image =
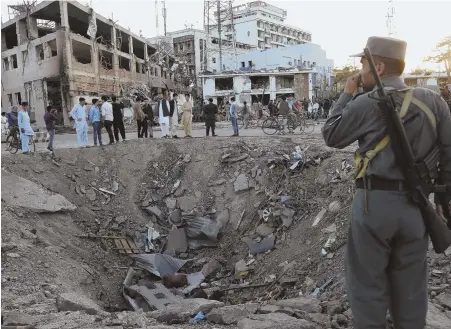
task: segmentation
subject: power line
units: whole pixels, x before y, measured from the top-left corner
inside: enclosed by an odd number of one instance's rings
[[[386,18],[387,18],[386,23],[388,29],[388,33],[389,37],[393,37],[395,35],[394,26],[394,20],[395,10],[393,0],[389,0],[389,3],[390,5],[387,11]]]

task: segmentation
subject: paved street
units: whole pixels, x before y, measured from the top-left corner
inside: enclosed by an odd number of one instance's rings
[[[240,136],[249,137],[262,137],[264,136],[276,138],[281,137],[292,137],[301,136],[305,137],[312,136],[319,136],[322,124],[316,124],[314,132],[310,135],[305,134],[301,134],[297,131],[293,134],[280,135],[276,134],[271,136],[266,135],[261,128],[240,129]],[[69,148],[77,148],[77,138],[76,134],[55,134],[54,149]],[[216,130],[217,137],[228,137],[232,135],[232,128],[230,124],[226,123],[220,123],[218,128]],[[195,123],[195,126],[193,130],[193,137],[198,138],[206,138],[203,123]],[[133,140],[138,139],[137,132],[126,133],[127,140]],[[47,143],[36,143],[37,151],[46,151]],[[102,141],[107,144],[109,140],[108,135],[103,128]],[[154,130],[154,138],[161,138],[162,136],[161,132],[158,128]],[[93,146],[93,137],[91,129],[88,135],[89,146]],[[181,129],[177,129],[178,136],[183,138],[185,132]],[[2,153],[6,152],[6,144],[2,143]]]

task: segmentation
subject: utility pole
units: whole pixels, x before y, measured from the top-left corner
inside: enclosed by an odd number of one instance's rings
[[[156,25],[156,36],[160,35],[159,34],[159,30],[158,15],[159,17],[158,12],[158,0],[155,0],[155,11],[156,19],[155,17]]]
[[[163,0],[162,3],[163,3],[163,7],[162,11],[164,24],[164,36],[168,35],[167,34],[166,24],[167,12],[165,5],[165,0]]]
[[[390,7],[389,7],[387,12],[386,17],[387,18],[386,23],[388,30],[388,35],[389,37],[393,37],[395,35],[394,28],[394,20],[395,10],[393,0],[389,0]]]
[[[217,26],[218,31],[218,35],[219,51],[219,70],[221,73],[222,69],[222,31],[221,12],[221,5],[220,1],[217,1],[217,20],[218,28]]]

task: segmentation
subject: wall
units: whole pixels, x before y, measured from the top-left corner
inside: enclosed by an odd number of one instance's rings
[[[43,117],[47,103],[47,98],[45,86],[45,78],[56,77],[60,76],[61,64],[61,55],[59,51],[57,55],[53,57],[46,46],[49,41],[55,40],[57,49],[59,50],[63,42],[58,31],[25,43],[14,48],[2,52],[2,106],[2,111],[9,112],[10,106],[8,98],[8,94],[13,94],[13,101],[15,103],[14,94],[20,92],[22,101],[28,101],[30,105],[30,117],[35,120],[38,126],[44,126]],[[10,62],[10,69],[6,72],[3,63],[3,58],[8,57],[14,54],[17,56],[17,68],[13,70]],[[36,50],[37,45],[43,45],[45,58],[39,61]],[[23,60],[22,52],[26,50],[28,51],[25,62]]]
[[[236,42],[242,42],[240,43],[250,44],[254,46],[258,46],[258,41],[257,36],[258,38],[257,22],[254,15],[250,20],[245,21],[245,19],[239,20],[235,22],[236,37]]]

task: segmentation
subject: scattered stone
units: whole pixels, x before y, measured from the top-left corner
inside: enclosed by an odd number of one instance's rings
[[[258,308],[258,304],[240,304],[234,305],[226,306],[212,310],[207,316],[207,320],[216,324],[224,324],[226,325],[235,324],[239,321],[245,318],[249,315],[257,313]]]
[[[180,197],[185,193],[186,189],[182,187],[180,188],[179,188],[173,193],[175,197]]]
[[[177,199],[177,200],[179,208],[184,212],[188,212],[194,209],[196,205],[197,201],[195,197],[193,196],[183,196]]]
[[[184,157],[183,161],[186,163],[189,163],[191,160],[191,156],[192,155],[188,154]]]
[[[176,229],[172,229],[169,233],[167,237],[167,242],[164,254],[174,255],[177,253],[182,253],[187,251],[188,245],[186,234],[185,230],[183,228],[180,228]]]
[[[202,313],[207,314],[212,310],[224,306],[224,303],[214,300],[209,300],[201,298],[194,298],[192,299],[182,299],[179,303],[171,304],[160,310],[148,313],[147,312],[148,316],[156,319],[160,322],[170,324],[174,324],[187,323],[190,318],[200,312],[204,312]]]
[[[218,186],[223,184],[227,182],[227,180],[223,178],[220,179],[215,181],[213,181],[208,183],[208,185],[209,187],[214,186]]]
[[[238,329],[281,329],[279,328],[288,329],[316,329],[315,325],[308,321],[303,319],[298,319],[283,313],[279,313],[263,314],[256,314],[250,315],[246,318],[238,321]]]
[[[23,312],[18,312],[14,311],[10,312],[4,311],[2,309],[2,327],[5,326],[29,326],[33,325],[33,317]]]
[[[127,218],[126,216],[119,215],[121,216],[116,216],[114,219],[115,222],[119,224],[124,224],[122,223],[126,222]]]
[[[305,315],[305,319],[317,324],[318,324],[324,327],[327,327],[329,323],[330,322],[329,317],[327,314],[317,313],[309,313]]]
[[[257,170],[260,168],[257,166],[253,167],[251,170],[251,174],[252,178],[255,178],[257,175]]]
[[[257,242],[253,240],[248,237],[244,237],[242,240],[248,245],[249,251],[252,255],[253,254],[263,253],[274,248],[275,242],[275,236],[271,235],[258,242]]]
[[[331,326],[331,328],[336,329],[340,329],[340,326],[336,320],[332,320],[330,324]]]
[[[256,229],[256,233],[261,236],[264,237],[265,237],[273,233],[274,232],[274,228],[271,227],[264,223],[262,224],[260,224]]]
[[[206,278],[210,277],[214,275],[219,271],[220,271],[222,266],[221,265],[216,259],[211,259],[209,262],[204,265],[202,269],[202,273]]]
[[[247,190],[250,188],[249,185],[249,181],[246,175],[244,174],[243,174],[238,175],[238,176],[234,182],[234,188],[235,192],[238,192]]]
[[[150,215],[154,215],[158,217],[161,221],[162,219],[162,213],[160,209],[158,207],[154,206],[150,206],[145,209]]]
[[[94,169],[92,165],[91,164],[87,164],[84,166],[84,170],[87,171],[93,171]]]
[[[7,255],[6,253],[7,257],[14,258],[20,258],[21,256],[20,254],[16,253],[7,253]]]
[[[198,191],[195,191],[195,197],[199,199],[200,198],[202,197],[202,192]]]
[[[222,227],[225,227],[229,221],[230,217],[229,211],[228,209],[224,209],[217,217],[217,220],[220,224],[221,222]]]
[[[222,162],[227,163],[233,163],[241,161],[247,159],[249,155],[247,153],[243,153],[238,156],[234,157],[230,157],[230,155],[225,158],[224,159],[224,155],[222,158]]]
[[[331,233],[335,233],[337,229],[337,225],[334,223],[321,231],[324,233],[331,234]]]
[[[85,185],[81,185],[79,186],[80,190],[81,193],[86,194],[86,186]]]
[[[317,215],[315,218],[313,223],[312,226],[313,227],[317,226],[320,221],[321,221],[325,214],[327,210],[324,207]]]
[[[331,213],[335,213],[339,211],[341,207],[341,205],[339,201],[333,201],[329,206],[329,210]]]
[[[177,199],[169,197],[165,201],[165,205],[166,203],[167,208],[171,209],[175,209],[177,204]]]
[[[87,198],[91,201],[95,201],[97,198],[96,192],[92,189],[88,189],[86,192],[86,194]]]
[[[177,225],[181,224],[182,222],[182,211],[179,209],[175,209],[174,212],[173,210],[169,216],[169,221],[174,224]]]
[[[437,296],[436,296],[435,300],[438,304],[448,308],[449,309],[451,309],[451,294],[446,293],[442,293]]]
[[[318,299],[309,297],[297,297],[297,298],[282,300],[272,301],[271,304],[279,306],[293,308],[291,309],[303,311],[309,313],[319,313],[321,312],[321,308]]]
[[[246,276],[248,272],[248,267],[244,259],[243,259],[239,261],[235,264],[235,275],[236,279],[238,277]]]
[[[117,181],[113,181],[112,184],[112,191],[114,192],[118,191],[119,187],[119,185]]]
[[[82,295],[75,293],[63,293],[57,297],[57,307],[59,312],[70,311],[84,311],[88,314],[94,315],[102,311],[99,305],[90,299]]]
[[[48,298],[53,298],[53,294],[52,296],[51,292],[47,291],[44,291],[44,295]]]
[[[428,311],[426,319],[427,326],[425,327],[428,329],[449,329],[451,326],[451,320],[448,316],[436,307],[433,303],[429,302],[428,309]]]
[[[341,314],[337,314],[336,316],[336,320],[338,324],[343,326],[347,326],[348,322],[348,320],[345,315]]]
[[[282,309],[283,308],[279,306],[266,304],[266,305],[261,306],[259,310],[258,309],[258,313],[263,314],[267,314],[276,312]]]
[[[291,226],[292,223],[294,218],[295,210],[288,208],[284,208],[281,212],[281,217],[283,224],[283,226],[287,228]]]

